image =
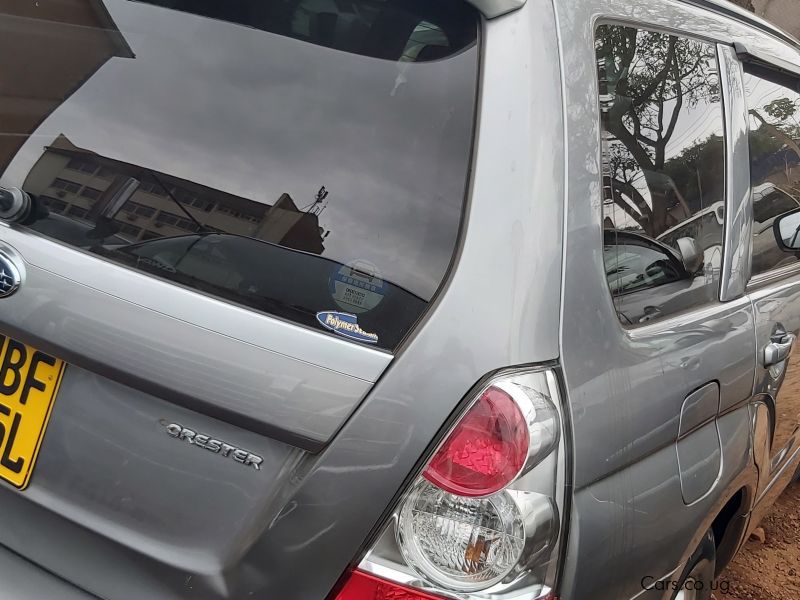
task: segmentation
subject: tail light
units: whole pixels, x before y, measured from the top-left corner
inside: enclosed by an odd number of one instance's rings
[[[441,600],[441,597],[430,594],[370,575],[361,571],[356,570],[351,573],[342,589],[336,597],[336,600]]]
[[[556,377],[550,369],[509,372],[496,378],[480,389],[401,500],[383,531],[343,589],[342,594],[352,585],[372,585],[374,590],[387,589],[383,595],[374,591],[360,595],[340,595],[336,600],[359,600],[451,598],[472,599],[550,598],[555,584],[565,498],[566,459],[563,441],[563,421]]]
[[[498,492],[515,479],[524,466],[527,459],[529,444],[529,432],[522,411],[511,396],[498,387],[492,386],[487,389],[465,415],[438,450],[423,473],[424,477],[438,487],[453,494],[464,496],[482,496]]]

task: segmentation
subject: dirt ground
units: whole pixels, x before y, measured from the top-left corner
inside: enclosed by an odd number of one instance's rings
[[[800,600],[800,483],[794,483],[779,497],[770,513],[761,522],[765,535],[764,543],[751,539],[735,558],[733,562],[719,578],[714,600]],[[789,362],[786,377],[780,390],[777,403],[780,413],[774,441],[776,447],[783,447],[794,432],[800,412],[800,351],[796,345]]]
[[[720,577],[718,583],[719,587],[714,596],[715,600],[800,600],[800,483],[795,483],[787,489],[777,501],[772,511],[761,523],[765,533],[765,543],[754,540],[750,540]]]

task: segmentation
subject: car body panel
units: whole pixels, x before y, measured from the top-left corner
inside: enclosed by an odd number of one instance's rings
[[[8,334],[30,339],[32,344],[77,366],[96,369],[121,382],[164,394],[176,402],[269,434],[310,450],[318,449],[333,434],[366,394],[377,375],[392,360],[388,354],[293,326],[273,318],[256,316],[243,309],[192,293],[194,303],[186,301],[186,291],[139,274],[125,272],[111,264],[27,234],[6,228],[3,238],[7,252],[27,264],[25,280],[18,293],[8,298],[1,320]],[[298,359],[290,353],[291,346],[300,354],[299,340],[308,339],[311,352]],[[223,334],[219,329],[238,332],[238,338]],[[342,370],[354,371],[366,378],[345,374]]]
[[[517,10],[525,4],[526,0],[467,0],[472,4],[488,18],[494,18],[505,14],[512,11]]]
[[[717,2],[599,0],[472,2],[493,18],[482,23],[479,107],[468,200],[456,255],[441,290],[412,334],[392,353],[361,345],[191,291],[59,244],[22,228],[0,226],[0,247],[23,268],[21,291],[2,301],[1,330],[70,362],[30,487],[24,493],[0,484],[0,574],[20,572],[18,600],[48,596],[83,598],[74,586],[108,600],[237,600],[254,597],[324,599],[363,553],[455,410],[486,375],[511,366],[562,363],[569,437],[565,450],[573,467],[559,598],[566,600],[670,597],[667,592],[641,583],[673,580],[719,512],[741,492],[751,528],[785,486],[800,454],[798,437],[791,429],[776,453],[771,448],[770,402],[782,375],[768,382],[758,359],[776,320],[798,331],[797,280],[763,281],[748,289],[752,200],[743,174],[729,173],[720,301],[633,329],[621,326],[610,295],[602,255],[600,143],[593,30],[600,19],[695,35],[724,46],[735,39],[784,61],[798,60],[797,51],[775,37],[706,8]],[[245,449],[264,459],[259,471],[169,434],[174,424]],[[746,113],[727,113],[728,168],[742,167]],[[735,94],[737,62],[721,47],[725,92]],[[693,411],[696,390],[716,390]],[[736,546],[744,540],[744,526],[730,543]]]
[[[564,170],[560,86],[539,86],[539,80],[560,80],[555,24],[549,0],[537,0],[506,16],[486,22],[482,58],[481,106],[469,204],[458,256],[440,297],[396,356],[227,304],[123,268],[20,229],[3,227],[0,237],[29,273],[3,319],[11,333],[70,361],[53,418],[29,490],[22,494],[0,486],[4,525],[0,543],[60,577],[100,597],[135,600],[142,597],[207,599],[265,597],[324,598],[351,562],[453,410],[485,374],[510,365],[553,361],[558,355]],[[305,380],[313,379],[321,397],[338,395],[330,411],[318,410],[289,395],[289,384],[266,403],[260,394],[257,417],[272,428],[230,418],[199,402],[222,365],[202,356],[201,348],[226,343],[230,375],[254,390],[296,365]],[[258,472],[170,436],[164,426],[172,421],[263,456],[266,463]],[[118,360],[146,356],[155,349],[166,359],[158,371],[183,373],[194,386],[186,399],[145,377],[117,372]],[[94,471],[73,478],[74,459],[97,455],[105,443],[110,449]],[[49,320],[29,318],[31,311],[54,302],[50,288],[61,290]],[[145,346],[137,316],[148,314],[147,333],[159,343]],[[100,322],[115,313],[121,329],[110,335]],[[92,413],[95,432],[85,431],[75,421]],[[168,525],[153,528],[135,504]],[[96,344],[93,348],[75,335],[87,326]],[[536,115],[542,109],[556,116],[543,127]],[[116,484],[99,495],[100,481],[114,476]],[[79,312],[104,298],[99,314]],[[87,396],[110,405],[92,412]],[[195,520],[213,506],[219,519]],[[537,56],[536,62],[508,61],[513,56]],[[236,399],[215,393],[214,404]],[[114,405],[131,418],[112,417]],[[70,540],[68,554],[54,540]],[[197,497],[196,512],[185,507]],[[77,327],[67,336],[67,323]]]
[[[567,555],[574,557],[567,561],[562,587],[562,597],[572,599],[595,597],[612,599],[627,598],[670,598],[671,588],[647,591],[647,585],[676,576],[714,517],[731,497],[730,490],[751,489],[754,493],[759,474],[752,462],[749,433],[751,424],[748,406],[744,405],[716,420],[722,443],[722,467],[715,493],[708,494],[689,506],[684,505],[675,445],[671,444],[604,479],[583,487],[575,493]]]
[[[88,594],[39,568],[35,565],[2,548],[0,552],[0,571],[3,575],[4,592],[11,598],[23,600],[38,598],[57,598],[65,600],[96,600],[96,597]]]
[[[764,349],[778,327],[795,335],[800,334],[800,274],[785,280],[778,285],[769,286],[751,293],[756,319],[757,350],[759,362],[756,372],[754,393],[768,406],[771,417],[770,465],[768,483],[793,458],[800,446],[800,432],[797,427],[800,422],[800,394],[797,389],[800,376],[800,357],[795,347],[788,359],[775,365],[764,365]]]
[[[608,294],[589,295],[586,290],[605,286],[602,259],[594,252],[602,237],[601,207],[585,198],[600,198],[601,157],[596,75],[590,66],[594,62],[593,32],[596,22],[614,22],[726,44],[741,38],[773,55],[797,61],[797,51],[736,21],[683,2],[627,2],[612,0],[556,3],[566,81],[565,106],[569,159],[569,183],[562,334],[562,358],[573,421],[575,456],[575,493],[562,595],[566,598],[669,598],[670,588],[644,589],[641,578],[648,575],[653,581],[674,579],[723,505],[743,490],[751,509],[764,478],[753,462],[751,404],[755,397],[753,382],[757,369],[754,346],[758,318],[744,289],[749,277],[751,198],[745,176],[728,178],[725,218],[729,230],[723,272],[726,303],[711,303],[641,327],[626,329],[619,324]],[[677,448],[681,404],[692,392],[714,380],[720,385],[720,403],[715,421],[681,439]],[[726,131],[728,151],[746,152],[746,121],[740,97]],[[682,480],[690,479],[697,468],[705,482],[687,498]],[[715,427],[718,431],[722,463],[706,464],[714,455]],[[727,54],[728,85],[739,69]],[[728,164],[743,166],[741,154]],[[679,457],[695,462],[694,466],[681,465]]]

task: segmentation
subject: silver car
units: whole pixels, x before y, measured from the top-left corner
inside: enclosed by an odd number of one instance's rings
[[[18,600],[392,600],[685,600],[728,591],[724,568],[797,472],[800,459],[800,354],[793,352],[800,321],[800,42],[724,0],[78,0],[27,2],[0,0],[0,597]]]

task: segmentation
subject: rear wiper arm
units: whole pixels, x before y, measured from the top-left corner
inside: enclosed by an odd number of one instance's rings
[[[180,209],[197,227],[199,232],[212,232],[212,230],[207,227],[196,219],[174,195],[170,189],[166,187],[157,175],[151,170],[147,169],[146,171],[155,181],[166,192],[169,197]]]

